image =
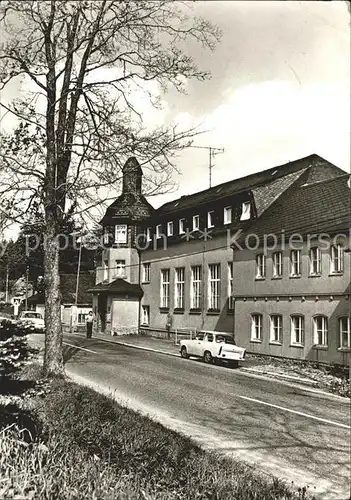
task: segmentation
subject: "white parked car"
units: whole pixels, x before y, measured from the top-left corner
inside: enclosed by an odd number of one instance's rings
[[[244,361],[246,353],[246,349],[236,346],[235,342],[232,335],[228,333],[212,331],[199,331],[194,339],[180,340],[180,349],[181,357],[186,359],[190,357],[190,356],[202,358],[207,364],[222,362],[234,366],[238,366],[239,361]]]
[[[27,331],[32,332],[45,333],[45,325],[43,317],[40,312],[30,311],[21,311],[17,324],[18,328],[23,328]]]

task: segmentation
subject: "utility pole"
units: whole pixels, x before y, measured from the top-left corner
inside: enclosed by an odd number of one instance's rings
[[[29,309],[28,308],[28,280],[29,268],[27,265],[26,269],[26,273],[25,290],[25,310]]]
[[[212,185],[212,168],[214,167],[213,160],[213,159],[217,154],[224,153],[224,148],[218,148],[206,146],[188,146],[192,148],[203,149],[207,149],[209,152],[209,186],[211,189]]]
[[[75,303],[75,312],[76,320],[78,317],[77,311],[78,303],[79,283],[80,275],[81,259],[82,249],[83,243],[82,245],[82,240],[81,238],[79,249],[78,259],[77,276],[76,284]],[[77,323],[77,320],[76,323],[74,326],[73,331],[75,331],[75,327]]]
[[[9,267],[7,264],[6,275],[5,293],[5,303],[8,304],[9,294]]]

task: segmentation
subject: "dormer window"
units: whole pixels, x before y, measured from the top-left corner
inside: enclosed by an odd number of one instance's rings
[[[241,220],[249,220],[251,216],[251,204],[248,200],[248,202],[243,202],[242,205],[242,213],[240,219]]]
[[[207,227],[210,228],[214,227],[214,211],[209,211],[207,215]]]
[[[161,238],[162,225],[157,225],[156,228],[156,238],[159,239]]]
[[[183,218],[181,219],[179,219],[179,234],[184,234],[185,232],[185,219]]]
[[[167,236],[173,236],[174,232],[173,222],[171,221],[167,223]]]
[[[115,228],[115,242],[118,243],[127,243],[127,225],[116,225]]]
[[[193,231],[198,230],[199,230],[199,215],[195,215],[194,217],[193,215]]]
[[[228,224],[232,222],[232,208],[230,207],[225,207],[224,210],[224,224]]]

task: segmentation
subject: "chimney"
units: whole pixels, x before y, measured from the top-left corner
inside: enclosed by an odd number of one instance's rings
[[[143,173],[141,168],[136,158],[132,157],[127,160],[122,170],[123,174],[123,194],[130,193],[135,194],[133,195],[141,194],[142,182],[142,177]]]

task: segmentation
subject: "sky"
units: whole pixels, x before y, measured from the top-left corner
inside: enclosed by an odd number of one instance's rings
[[[212,186],[315,153],[349,172],[350,166],[350,17],[346,2],[296,1],[207,1],[197,3],[194,11],[218,25],[223,31],[222,40],[214,52],[205,52],[196,47],[189,47],[200,67],[211,70],[212,79],[206,83],[187,81],[187,96],[172,94],[165,96],[165,109],[182,124],[199,124],[208,132],[197,138],[194,144],[225,149],[224,153],[216,155],[212,172]],[[155,198],[151,202],[156,206],[176,197],[209,187],[208,170],[208,151],[199,149],[186,149],[177,162],[182,174],[176,177],[179,187],[176,193]]]
[[[212,78],[205,82],[185,80],[186,95],[171,91],[163,96],[157,84],[151,83],[151,89],[162,98],[163,109],[156,111],[145,98],[137,93],[135,97],[137,106],[149,127],[171,122],[185,128],[195,125],[207,132],[196,138],[194,145],[207,147],[224,148],[224,153],[215,156],[212,174],[212,186],[315,153],[345,170],[350,171],[350,14],[345,1],[207,1],[192,2],[190,13],[206,18],[219,26],[224,35],[214,52],[204,50],[197,44],[188,44],[187,49],[201,68],[211,72]],[[208,173],[209,157],[207,149],[188,148],[178,156],[176,163],[180,173],[173,176],[178,188],[171,194],[153,197],[150,201],[156,207],[172,199],[208,188],[209,184]],[[20,93],[22,88],[11,87],[4,92],[2,98],[8,100]]]

